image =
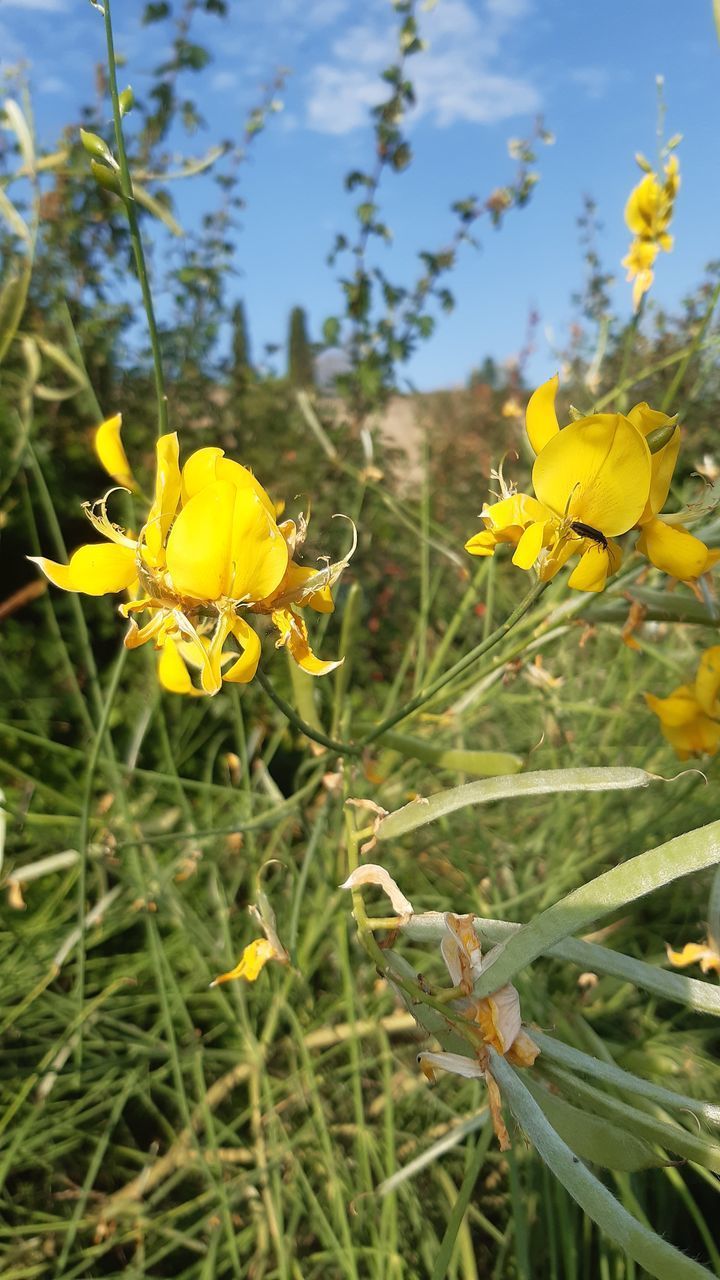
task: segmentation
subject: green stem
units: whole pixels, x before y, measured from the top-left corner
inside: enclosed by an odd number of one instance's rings
[[[668,406],[672,405],[675,397],[683,380],[689,364],[700,346],[711,321],[713,313],[720,297],[720,280],[714,289],[706,312],[701,325],[693,341],[687,351],[661,403],[661,412],[667,412]]]
[[[363,748],[422,706],[454,678],[459,675],[502,640],[533,606],[547,586],[545,582],[536,582],[524,598],[508,618],[485,639],[434,681],[403,706],[378,724],[360,740],[359,747]]]
[[[78,927],[79,931],[77,977],[76,984],[80,1011],[84,1000],[85,962],[85,913],[86,879],[90,810],[95,776],[105,736],[113,708],[128,650],[123,646],[116,661],[93,743],[90,749],[84,778],[78,849],[79,854],[78,901]],[[78,1043],[78,1054],[81,1055],[81,1039]]]
[[[158,412],[158,436],[165,435],[168,430],[168,418],[167,403],[160,345],[142,241],[139,228],[136,205],[123,135],[111,17],[110,0],[103,0],[105,29],[108,58],[109,86],[113,112],[114,127],[118,157],[121,192],[127,215],[136,268],[146,314],[152,352]]]
[[[348,756],[359,756],[361,747],[352,744],[342,743],[333,739],[326,735],[322,731],[312,727],[298,716],[295,710],[275,689],[270,681],[259,669],[256,678],[265,692],[271,700],[293,726],[307,737],[336,753]]]

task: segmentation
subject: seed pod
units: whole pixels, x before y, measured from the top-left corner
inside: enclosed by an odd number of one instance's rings
[[[646,442],[651,454],[655,454],[661,451],[671,440],[677,427],[676,422],[672,422],[664,426],[657,428],[650,432],[646,437]]]

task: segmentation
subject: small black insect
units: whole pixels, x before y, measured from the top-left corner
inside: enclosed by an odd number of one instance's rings
[[[572,530],[581,537],[591,539],[606,550],[608,549],[608,541],[605,535],[600,531],[591,526],[580,521],[572,521],[570,526]]]

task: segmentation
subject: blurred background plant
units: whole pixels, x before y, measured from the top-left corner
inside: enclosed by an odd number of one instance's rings
[[[522,1140],[505,1154],[492,1146],[479,1083],[452,1079],[431,1092],[416,1069],[416,1025],[358,946],[339,885],[347,873],[342,803],[352,796],[392,809],[477,776],[622,764],[673,777],[677,766],[641,697],[687,680],[718,627],[711,588],[667,590],[659,574],[625,577],[596,599],[568,595],[560,580],[483,662],[447,683],[409,719],[344,763],[289,724],[255,684],[197,702],[159,694],[151,658],[118,656],[118,621],[109,603],[46,592],[24,559],[41,551],[60,558],[87,535],[79,501],[101,495],[105,482],[90,445],[100,419],[122,409],[126,448],[148,490],[157,415],[153,362],[133,277],[133,249],[122,199],[92,176],[80,126],[114,152],[105,68],[98,69],[96,99],[47,152],[36,150],[30,95],[20,72],[6,84],[1,183],[3,286],[0,296],[2,592],[0,767],[5,791],[3,981],[2,1249],[7,1276],[402,1276],[635,1277],[644,1273],[585,1215]],[[249,465],[289,514],[312,502],[309,552],[342,535],[329,517],[342,510],[360,525],[359,549],[338,593],[337,612],[314,629],[315,648],[345,654],[345,666],[320,686],[288,671],[281,653],[263,657],[274,686],[310,725],[355,742],[450,669],[513,611],[522,588],[507,559],[472,562],[462,552],[503,455],[517,453],[512,476],[525,489],[532,461],[522,427],[537,314],[514,361],[480,360],[465,389],[399,393],[405,363],[454,303],[448,279],[476,235],[527,204],[538,176],[538,145],[552,140],[541,124],[509,148],[516,176],[452,202],[446,245],[419,251],[418,276],[407,280],[374,251],[392,238],[381,207],[383,186],[413,166],[406,116],[414,101],[413,63],[422,56],[422,10],[410,0],[395,0],[396,46],[389,50],[368,164],[347,173],[346,190],[360,195],[353,228],[333,241],[330,262],[340,271],[338,308],[314,341],[303,306],[287,317],[287,339],[259,352],[236,283],[246,158],[280,109],[285,72],[271,75],[237,138],[218,140],[200,159],[176,156],[177,130],[191,138],[203,114],[191,86],[211,52],[193,33],[199,19],[225,21],[223,0],[145,6],[153,43],[166,49],[142,98],[125,97],[124,137],[156,302],[170,422],[185,451],[211,443]],[[717,818],[714,760],[667,787],[591,795],[581,790],[496,803],[481,812],[462,808],[383,847],[386,863],[417,908],[470,911],[492,920],[528,921],[598,873]],[[709,872],[629,907],[590,937],[661,975],[651,993],[621,976],[545,959],[518,977],[524,1016],[577,1050],[694,1099],[717,1094],[716,1030],[706,1007],[688,1008],[663,987],[664,945],[705,938]],[[622,409],[642,399],[680,413],[684,437],[670,505],[710,504],[702,482],[716,479],[718,263],[672,314],[654,304],[639,323],[613,316],[593,200],[587,199],[578,228],[587,266],[568,340],[557,347],[565,405]],[[680,1165],[665,1157],[657,1129],[648,1166],[602,1173],[621,1206],[714,1271],[720,1264],[712,1227],[718,1158],[701,1111],[702,1137]],[[268,894],[291,965],[267,967],[256,986],[207,987],[256,934],[245,909]],[[191,234],[182,233],[183,192],[199,173],[214,175],[218,200]],[[713,545],[720,530],[710,513],[700,532]]]

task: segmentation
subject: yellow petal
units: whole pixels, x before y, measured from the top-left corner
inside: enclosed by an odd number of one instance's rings
[[[648,706],[658,717],[664,726],[675,727],[687,724],[696,718],[700,709],[692,687],[686,685],[676,688],[667,698],[660,698],[647,692],[643,695]]]
[[[216,465],[219,459],[223,457],[224,451],[217,447],[205,447],[195,451],[189,456],[182,469],[181,486],[181,495],[183,506],[202,489],[216,480]]]
[[[327,583],[321,586],[316,586],[326,571],[298,565],[291,560],[282,581],[270,600],[262,601],[258,611],[271,612],[276,608],[281,608],[296,604],[302,607],[309,606],[318,612],[326,614],[334,612],[334,603],[331,586]],[[316,580],[315,589],[308,585]]]
[[[625,532],[635,524],[643,511],[649,494],[651,468],[649,450],[639,431],[621,415],[598,414],[572,423],[552,438],[537,457],[533,469],[533,484],[539,500],[562,518],[567,515],[600,531],[606,536],[614,536]]]
[[[708,558],[708,549],[705,544],[681,527],[669,525],[657,517],[653,517],[642,525],[637,547],[659,570],[681,580],[696,578],[706,570]]]
[[[652,515],[656,515],[662,510],[668,495],[677,459],[681,441],[681,430],[677,427],[668,443],[657,453],[651,455],[651,481],[648,501],[640,519],[641,523]],[[675,418],[650,408],[646,402],[641,402],[630,410],[627,417],[645,438],[658,428],[672,424]]]
[[[215,601],[229,592],[232,570],[231,552],[236,489],[226,481],[214,481],[201,489],[181,510],[169,534],[166,552],[166,562],[175,592],[200,600]]]
[[[555,409],[555,401],[559,384],[559,376],[556,374],[537,389],[530,398],[526,412],[526,429],[531,446],[537,455],[552,437],[558,434],[559,426]]]
[[[515,493],[493,504],[485,506],[481,514],[486,526],[499,537],[504,533],[518,531],[513,541],[518,541],[522,530],[532,523],[549,519],[552,513],[534,497],[523,493]]]
[[[713,646],[705,651],[700,660],[695,682],[695,695],[700,706],[705,713],[710,716],[720,717],[720,700],[718,696],[720,691],[720,646]]]
[[[287,646],[292,657],[303,670],[314,676],[321,676],[329,673],[341,665],[344,659],[332,662],[319,660],[313,653],[309,645],[305,623],[292,609],[282,609],[272,612],[272,620],[280,634],[277,642],[277,647]]]
[[[703,973],[707,973],[713,969],[720,974],[720,956],[708,945],[687,943],[680,951],[675,951],[666,943],[666,951],[669,962],[675,967],[683,968],[699,962]]]
[[[188,459],[183,469],[182,478],[182,496],[183,504],[187,502],[203,488],[217,480],[226,480],[237,488],[250,490],[255,493],[269,513],[274,518],[276,514],[276,508],[266,492],[249,469],[242,466],[236,462],[225,458],[223,449],[215,447],[206,447],[194,452]]]
[[[249,469],[232,460],[222,458],[218,463],[216,469],[218,478],[227,480],[234,484],[238,489],[248,489],[256,495],[270,515],[275,521],[276,507],[263,487]]]
[[[122,414],[117,414],[102,423],[97,429],[94,436],[94,448],[101,464],[109,475],[121,486],[133,490],[136,486],[121,439]]]
[[[465,550],[471,554],[477,556],[492,556],[499,540],[491,530],[484,529],[471,537],[465,544]]]
[[[143,531],[144,549],[144,558],[152,567],[163,567],[165,562],[164,548],[167,535],[175,515],[180,497],[181,481],[179,466],[179,447],[177,433],[169,433],[159,438],[156,447],[156,478],[154,499]]]
[[[568,578],[568,586],[573,589],[590,592],[598,592],[604,589],[608,576],[614,574],[620,566],[622,556],[618,545],[609,541],[607,549],[594,542],[585,552]]]
[[[77,549],[71,557],[68,565],[63,565],[41,557],[30,557],[41,569],[54,585],[64,590],[80,592],[95,596],[122,591],[130,587],[137,577],[135,550],[112,543],[98,544],[88,544]]]
[[[640,237],[655,235],[657,217],[665,199],[662,189],[654,174],[646,174],[631,192],[625,207],[625,222],[632,233]]]
[[[235,495],[230,552],[234,569],[229,593],[234,600],[256,602],[271,596],[282,581],[288,566],[288,549],[273,516],[259,499],[253,487],[234,488]]]
[[[266,963],[277,955],[272,943],[266,938],[256,939],[256,940],[245,947],[239,962],[232,970],[217,977],[210,985],[215,986],[237,979],[241,978],[249,982],[255,982]]]
[[[229,668],[223,671],[223,680],[235,683],[248,683],[255,677],[261,654],[261,642],[256,632],[241,618],[235,617],[230,628],[231,632],[235,637],[242,651]]]
[[[176,643],[171,637],[166,637],[161,651],[158,666],[158,675],[161,686],[170,692],[193,696],[200,696],[200,691],[193,686],[190,675]]]
[[[531,569],[539,555],[544,543],[546,526],[545,522],[538,522],[529,525],[522,534],[512,558],[513,564],[525,570]]]

